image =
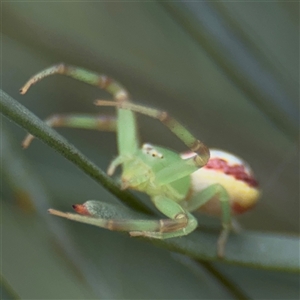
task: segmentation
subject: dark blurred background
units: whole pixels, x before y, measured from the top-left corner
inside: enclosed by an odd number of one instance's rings
[[[299,154],[298,150],[299,100],[299,2],[283,2],[136,2],[27,2],[2,2],[2,89],[22,103],[42,119],[56,112],[95,112],[100,110],[92,105],[94,99],[109,99],[110,95],[72,79],[59,76],[46,79],[32,88],[26,96],[19,96],[18,90],[30,76],[51,65],[60,62],[76,65],[115,77],[126,86],[135,102],[166,110],[190,128],[192,132],[210,146],[223,149],[236,154],[245,159],[253,168],[263,191],[262,199],[254,210],[238,218],[243,227],[250,230],[299,234]],[[2,287],[13,298],[14,292],[24,299],[111,299],[124,298],[233,299],[231,295],[204,269],[192,267],[191,262],[148,244],[120,234],[68,221],[49,218],[46,211],[49,206],[68,211],[72,204],[91,199],[114,201],[114,197],[46,145],[36,140],[27,151],[21,151],[19,146],[26,132],[2,117],[3,146],[10,150],[3,151],[2,210]],[[253,299],[296,299],[300,283],[291,275],[251,270],[219,264],[219,268]],[[114,134],[65,129],[59,129],[61,133],[93,161],[105,170],[112,158],[117,154]],[[162,145],[180,151],[186,150],[182,143],[158,122],[139,115],[141,141]],[[18,193],[19,188],[26,180],[30,181],[44,200],[34,202]],[[11,174],[23,174],[25,165],[25,181]],[[113,115],[114,109],[100,109]],[[60,239],[54,234],[59,231]]]

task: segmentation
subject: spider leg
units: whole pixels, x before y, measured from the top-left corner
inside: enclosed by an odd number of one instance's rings
[[[215,197],[218,197],[221,205],[222,217],[221,215],[222,223],[222,229],[220,235],[218,239],[217,248],[217,252],[219,257],[223,257],[224,255],[226,243],[232,226],[230,200],[229,196],[226,190],[222,185],[218,184],[214,184],[209,186],[200,192],[196,194],[190,199],[184,202],[185,208],[189,211],[194,211],[199,209],[206,203]]]
[[[158,239],[162,239],[185,235],[188,234],[196,228],[197,222],[195,218],[189,213],[183,210],[181,206],[176,203],[172,200],[158,196],[153,199],[154,203],[158,209],[166,215],[170,219],[152,220],[122,219],[111,219],[99,218],[96,213],[97,211],[97,201],[89,201],[82,205],[74,205],[75,210],[83,215],[61,212],[53,209],[49,209],[49,213],[72,220],[108,229],[114,231],[124,231],[129,232],[131,236],[144,236]]]
[[[46,124],[51,127],[62,127],[77,128],[98,130],[105,131],[116,131],[117,122],[116,117],[112,116],[99,115],[79,114],[56,114],[47,118],[45,121]],[[27,148],[35,137],[29,133],[25,138],[22,143],[23,148]]]
[[[67,65],[63,63],[61,63],[50,67],[38,73],[29,79],[25,84],[20,90],[20,94],[25,94],[31,86],[44,78],[52,75],[57,74],[65,75],[86,83],[100,88],[104,90],[113,95],[114,99],[118,101],[125,101],[129,99],[129,95],[127,91],[120,83],[109,77],[105,75],[100,74],[81,68],[74,66]]]
[[[177,203],[172,200],[162,196],[157,196],[152,198],[152,201],[158,210],[171,219],[167,219],[169,223],[166,227],[164,224],[164,220],[160,220],[161,226],[160,230],[156,231],[134,231],[130,232],[130,236],[141,236],[159,239],[164,239],[183,236],[188,234],[195,230],[198,224],[196,218],[191,214],[185,210]],[[179,227],[176,222],[183,222],[184,226]]]
[[[129,94],[125,88],[118,82],[112,78],[105,75],[100,74],[75,66],[68,65],[61,63],[50,67],[38,73],[29,79],[20,90],[20,94],[25,94],[31,86],[46,77],[57,74],[68,76],[104,90],[111,94],[117,102],[129,102]],[[139,145],[136,122],[134,113],[130,111],[126,111],[118,108],[117,113],[118,150],[120,155],[133,154],[137,149]]]
[[[167,166],[163,169],[156,173],[156,181],[161,185],[163,185],[171,183],[175,181],[191,174],[196,171],[199,167],[198,167],[194,164],[189,164],[188,162],[187,164],[185,160],[182,160]]]
[[[114,231],[124,231],[129,232],[133,231],[133,232],[137,231],[142,232],[145,230],[158,231],[162,228],[166,228],[175,227],[173,223],[175,223],[176,227],[180,228],[185,225],[178,222],[170,222],[173,224],[170,224],[169,219],[161,220],[147,220],[113,219],[107,219],[81,215],[70,213],[66,213],[53,209],[48,209],[49,213],[57,216],[66,218],[71,220],[96,226]]]
[[[94,105],[101,106],[115,106],[119,108],[126,109],[143,114],[148,116],[159,120],[173,132],[179,139],[183,141],[185,145],[189,147],[189,149],[197,154],[189,159],[185,159],[185,163],[193,165],[199,168],[205,165],[208,161],[210,156],[208,147],[204,143],[197,139],[181,124],[176,120],[170,116],[166,112],[126,102],[114,102],[102,100],[96,100]]]

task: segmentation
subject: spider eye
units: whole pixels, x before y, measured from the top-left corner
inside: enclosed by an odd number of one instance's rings
[[[151,155],[153,157],[163,158],[163,155],[155,149],[152,145],[148,144],[144,144],[142,147],[143,152],[148,155]]]

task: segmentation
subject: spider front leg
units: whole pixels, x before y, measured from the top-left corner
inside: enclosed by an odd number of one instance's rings
[[[76,128],[97,130],[104,131],[109,131],[113,132],[116,131],[117,123],[116,117],[111,116],[99,115],[77,114],[56,114],[47,118],[45,121],[46,124],[51,127],[61,127]],[[25,138],[22,143],[23,148],[28,148],[30,144],[35,137],[29,133]]]
[[[105,75],[96,73],[76,66],[67,65],[63,63],[61,63],[43,70],[30,78],[20,90],[20,93],[23,94],[27,93],[27,92],[31,86],[45,78],[52,75],[59,74],[67,76],[97,87],[105,90],[109,93],[113,95],[114,99],[118,101],[128,101],[129,95],[126,89],[118,82],[112,78]]]
[[[218,199],[220,201],[222,216],[221,214],[222,226],[222,230],[218,239],[217,248],[217,253],[220,258],[224,257],[226,243],[232,226],[231,223],[232,222],[231,217],[230,199],[228,194],[226,190],[222,185],[218,184],[213,184],[194,195],[192,198],[184,202],[185,208],[189,211],[195,211],[202,208],[201,207],[205,204],[214,198]]]
[[[52,75],[58,74],[67,76],[104,90],[111,94],[117,102],[129,102],[129,94],[125,88],[117,81],[112,78],[102,74],[100,74],[75,66],[67,65],[62,63],[50,67],[38,73],[29,79],[20,90],[20,94],[25,94],[31,86],[45,78]],[[117,116],[118,148],[120,156],[134,153],[138,147],[139,142],[137,135],[137,129],[135,117],[133,113],[122,109],[117,109]],[[125,128],[124,123],[129,128],[124,135]],[[30,143],[32,139],[28,137]]]
[[[127,139],[131,133],[132,135],[131,141],[139,142],[135,139],[136,133],[134,130],[134,120],[129,116],[125,116],[128,111],[119,112],[119,123],[116,117],[112,116],[100,115],[76,114],[56,114],[49,117],[45,120],[46,124],[51,127],[59,127],[76,128],[94,130],[114,132],[117,131],[118,125],[121,131],[118,135],[119,139],[124,140],[120,145],[121,150],[120,153],[130,153],[137,147],[134,143],[129,143],[125,141],[126,133],[123,124],[132,125],[131,131],[127,134]],[[121,164],[126,162],[126,156],[120,156],[113,160],[108,168],[107,173],[109,176],[113,175],[116,167]],[[35,137],[29,133],[24,139],[21,146],[25,149],[28,148],[31,143]],[[133,150],[129,149],[133,147]]]
[[[166,113],[166,112],[126,102],[114,102],[102,100],[96,100],[94,105],[101,106],[115,106],[119,108],[136,112],[140,113],[159,120],[173,132],[178,138],[184,142],[184,143],[191,151],[196,153],[197,155],[185,160],[185,164],[191,165],[200,168],[204,166],[208,161],[210,156],[208,147],[202,142],[194,137],[186,128],[173,118]]]
[[[152,197],[152,201],[158,210],[170,218],[166,224],[164,224],[164,220],[159,220],[160,224],[160,231],[152,231],[148,230],[140,231],[136,231],[130,232],[130,236],[141,236],[159,239],[164,239],[182,236],[186,235],[190,233],[196,229],[197,225],[197,221],[193,215],[189,213],[185,210],[177,203],[170,199],[160,196]],[[184,226],[181,225],[184,224]]]
[[[197,221],[191,214],[186,211],[177,203],[170,199],[159,196],[153,198],[153,202],[158,209],[170,219],[152,220],[140,220],[110,219],[99,218],[97,206],[102,204],[96,201],[88,201],[82,205],[73,205],[74,209],[81,215],[61,212],[53,209],[49,209],[49,213],[72,220],[108,229],[114,231],[126,231],[132,236],[142,236],[159,239],[163,239],[186,235],[193,231],[197,226]]]

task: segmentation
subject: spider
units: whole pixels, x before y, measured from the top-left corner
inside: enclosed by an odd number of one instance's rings
[[[234,155],[221,150],[209,149],[179,122],[173,118],[166,112],[132,103],[126,89],[119,83],[113,79],[78,67],[62,64],[58,64],[42,71],[35,75],[21,88],[20,93],[24,95],[31,86],[45,77],[56,74],[65,75],[103,89],[112,95],[115,101],[98,100],[94,102],[98,106],[115,106],[117,113],[116,117],[109,117],[102,115],[69,114],[65,115],[58,114],[47,118],[45,122],[51,127],[60,127],[81,128],[117,132],[118,155],[109,165],[107,173],[112,176],[118,166],[122,166],[121,188],[137,190],[148,194],[153,204],[167,218],[158,220],[103,219],[96,216],[95,201],[88,201],[83,204],[72,205],[78,214],[66,213],[50,209],[51,214],[117,231],[124,231],[129,232],[130,236],[140,236],[159,239],[175,238],[189,234],[197,228],[197,220],[191,212],[201,211],[211,215],[222,217],[222,229],[217,244],[217,256],[223,257],[228,236],[232,226],[232,215],[243,213],[254,206],[260,195],[258,184],[249,166],[241,159]],[[180,154],[166,148],[147,143],[140,146],[138,140],[135,113],[139,113],[157,119],[166,126],[189,148],[189,152]],[[23,142],[23,147],[27,148],[35,136],[28,134]]]

